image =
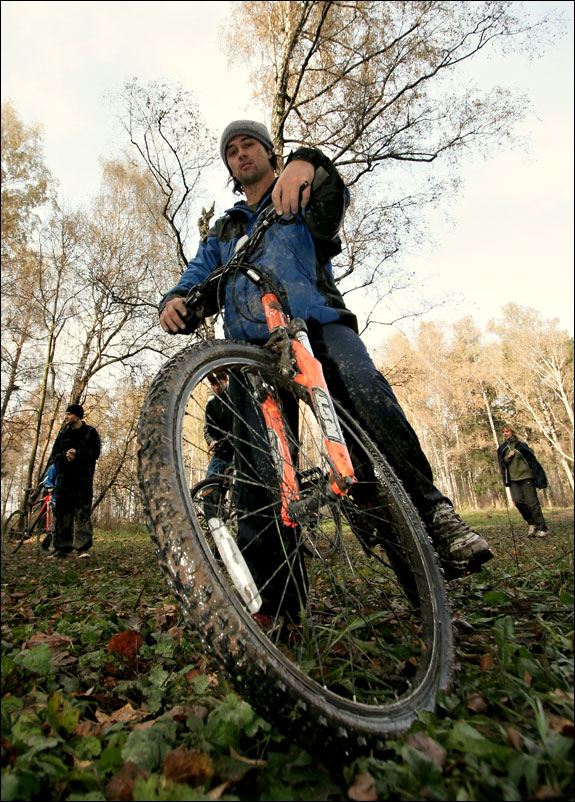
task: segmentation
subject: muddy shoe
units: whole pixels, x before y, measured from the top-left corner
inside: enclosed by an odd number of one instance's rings
[[[429,530],[447,579],[452,579],[479,571],[484,563],[491,559],[493,555],[486,540],[468,526],[457,514],[448,502],[440,502],[435,508]]]
[[[534,525],[530,525],[528,531],[527,535],[528,537],[532,537],[536,536],[537,531],[537,527]]]

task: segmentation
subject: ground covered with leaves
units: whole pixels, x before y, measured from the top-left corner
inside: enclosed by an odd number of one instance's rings
[[[517,511],[470,513],[465,518],[489,538],[497,557],[478,575],[449,584],[455,622],[457,663],[452,688],[441,697],[436,714],[424,714],[406,735],[388,743],[385,756],[363,756],[344,766],[323,763],[286,739],[233,691],[204,652],[192,629],[183,622],[155,562],[151,543],[144,530],[97,531],[92,559],[48,560],[29,542],[2,566],[2,800],[27,800],[573,800],[573,509],[545,511],[552,534],[546,539],[529,539]]]

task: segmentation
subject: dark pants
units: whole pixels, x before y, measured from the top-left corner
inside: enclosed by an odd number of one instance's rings
[[[434,506],[445,498],[434,485],[431,467],[422,449],[417,436],[407,419],[390,385],[374,364],[362,340],[351,328],[338,323],[310,327],[310,337],[315,356],[322,364],[325,378],[331,393],[370,436],[375,444],[387,459],[425,521],[431,518]]]
[[[425,521],[431,518],[434,506],[445,498],[434,485],[431,468],[417,437],[387,381],[377,369],[360,337],[350,328],[341,323],[312,325],[309,332],[315,356],[321,362],[326,380],[331,393],[367,433],[392,466]],[[240,476],[238,506],[241,510],[238,543],[259,587],[269,578],[274,565],[280,564],[282,556],[297,539],[297,532],[284,527],[278,534],[276,520],[269,515],[269,508],[280,509],[280,499],[264,491],[264,477],[274,475],[272,459],[261,412],[249,399],[232,376],[230,390],[236,414],[234,425],[234,443]],[[296,552],[291,568],[291,591],[294,600],[305,592],[306,581],[305,572]],[[284,411],[289,420],[293,436],[297,438],[297,407],[291,398],[282,399]],[[277,576],[273,583],[278,589],[285,588],[284,576]],[[273,606],[278,598],[270,584]]]
[[[93,539],[93,531],[91,519],[91,501],[79,500],[75,497],[59,496],[56,503],[55,512],[56,523],[54,541],[54,547],[56,551],[65,552],[71,552],[75,547],[79,553],[87,551],[92,547]]]
[[[221,482],[215,482],[214,485],[206,485],[202,492],[202,497],[204,501],[204,513],[207,520],[214,517],[219,517],[218,510],[221,499]],[[211,459],[206,474],[206,479],[214,477],[223,478],[226,470],[233,464],[231,459],[224,459],[220,456],[214,455]]]
[[[530,525],[536,526],[537,530],[547,531],[547,525],[541,508],[533,479],[526,479],[518,481],[510,481],[510,492],[514,503],[524,520]]]

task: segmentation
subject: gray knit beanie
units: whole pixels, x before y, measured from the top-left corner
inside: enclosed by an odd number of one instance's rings
[[[225,129],[220,140],[220,154],[223,161],[228,166],[225,155],[227,146],[234,137],[242,135],[252,137],[257,140],[269,150],[274,151],[274,146],[268,130],[263,124],[249,120],[237,120],[230,123]]]

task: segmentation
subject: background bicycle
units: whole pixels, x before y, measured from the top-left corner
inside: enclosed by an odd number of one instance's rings
[[[53,488],[41,485],[36,488],[29,488],[25,490],[27,502],[25,508],[17,510],[8,517],[2,529],[2,553],[8,555],[16,553],[21,547],[25,540],[35,536],[38,549],[41,539],[49,535],[52,540],[55,526]]]

